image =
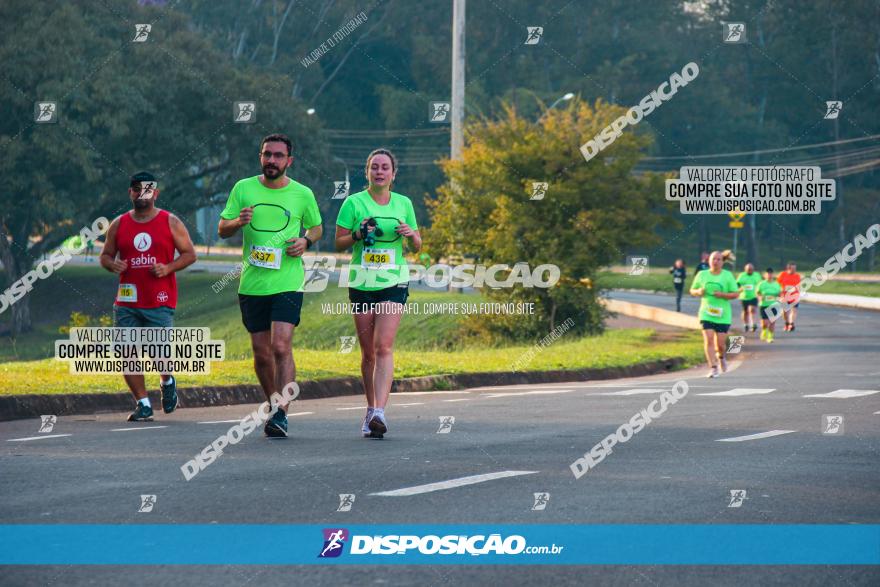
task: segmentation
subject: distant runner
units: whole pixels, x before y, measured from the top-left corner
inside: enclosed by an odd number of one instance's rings
[[[239,302],[243,323],[251,337],[255,370],[266,398],[271,402],[273,393],[281,394],[286,385],[294,381],[296,372],[292,349],[293,329],[299,325],[303,296],[304,269],[301,255],[322,236],[321,216],[312,190],[288,177],[285,172],[293,161],[291,140],[283,134],[271,134],[262,140],[260,148],[260,162],[263,174],[238,181],[231,191],[219,223],[218,233],[221,238],[228,238],[241,229],[243,233],[242,257],[243,263],[239,289]],[[264,425],[264,433],[271,437],[286,437],[288,432],[287,405],[282,405]],[[306,235],[299,236],[303,228]]]
[[[731,272],[723,268],[724,258],[721,252],[715,250],[709,257],[710,269],[698,272],[690,288],[690,295],[701,298],[699,314],[703,332],[705,354],[711,369],[707,376],[712,378],[719,377],[719,363],[721,372],[727,372],[726,353],[726,337],[732,321],[731,300],[738,297],[739,291],[736,280]]]
[[[746,333],[751,329],[752,333],[757,330],[756,309],[758,305],[758,301],[756,293],[757,286],[761,281],[761,276],[754,271],[754,265],[751,263],[747,263],[744,268],[745,269],[737,278],[738,285],[742,288],[742,292],[739,297],[742,305],[742,313],[743,329]]]
[[[154,206],[160,192],[156,178],[148,172],[140,172],[130,178],[129,196],[133,205],[132,210],[114,219],[109,228],[100,258],[102,267],[120,276],[114,308],[114,326],[119,327],[172,327],[177,300],[176,273],[195,262],[196,254],[188,232],[182,221],[172,214]],[[128,421],[153,421],[153,412],[146,388],[144,374],[129,374],[124,378],[137,403],[135,409],[128,417]],[[163,373],[160,384],[163,412],[172,413],[178,406],[176,381],[171,373]],[[180,253],[175,260],[175,252]]]
[[[695,270],[695,274],[696,274],[703,270],[709,269],[709,253],[705,252],[701,252],[701,260],[696,266]]]
[[[783,308],[789,307],[789,310],[783,310],[785,322],[785,331],[795,331],[795,321],[799,304],[799,286],[801,282],[801,277],[796,271],[796,264],[790,261],[785,268],[787,269],[778,276],[778,282],[782,286],[783,292],[782,296]]]
[[[760,313],[762,325],[761,339],[772,344],[774,337],[775,321],[771,320],[767,313],[767,309],[777,302],[782,292],[782,287],[778,282],[774,280],[774,273],[772,268],[767,268],[764,275],[764,280],[757,287],[757,294],[760,301]]]
[[[673,267],[669,271],[673,278],[673,284],[676,294],[676,311],[681,312],[681,301],[686,278],[686,268],[682,259],[676,259]]]

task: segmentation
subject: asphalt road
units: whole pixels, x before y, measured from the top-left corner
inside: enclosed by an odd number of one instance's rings
[[[620,380],[397,394],[388,412],[390,432],[383,441],[360,438],[361,401],[356,397],[301,401],[292,408],[290,439],[268,440],[255,431],[187,483],[179,467],[256,406],[184,409],[146,425],[125,424],[123,414],[60,418],[51,433],[38,434],[38,420],[0,422],[0,520],[4,523],[74,523],[427,524],[450,523],[521,524],[880,524],[880,336],[880,313],[802,305],[796,333],[778,333],[774,345],[763,344],[751,332],[731,371],[716,380],[705,379],[705,367],[669,375]],[[878,567],[653,567],[649,566],[611,567],[281,567],[268,564],[260,567],[3,567],[3,585],[87,585],[121,581],[135,585],[256,584],[281,581],[299,585],[410,585],[473,584],[499,580],[507,584],[711,585],[877,585],[880,581]],[[688,382],[689,394],[578,480],[568,466],[680,379]],[[426,492],[417,487],[506,471],[530,472]],[[615,293],[621,299],[665,305],[674,299],[635,293]],[[827,416],[843,416],[842,433],[823,434]],[[142,493],[156,495],[154,511],[139,514]],[[355,494],[351,511],[339,512],[340,494]],[[550,493],[545,510],[532,510],[537,492]],[[132,564],[150,564],[150,552],[132,552]],[[739,507],[731,507],[731,490],[747,491]],[[438,433],[442,418],[455,417],[449,433]],[[411,495],[377,495],[407,489]]]

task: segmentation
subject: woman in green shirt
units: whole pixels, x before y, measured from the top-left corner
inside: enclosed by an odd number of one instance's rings
[[[408,295],[409,269],[403,253],[403,244],[406,239],[412,250],[418,252],[422,243],[411,200],[390,190],[398,168],[396,157],[387,149],[375,149],[367,158],[365,174],[369,184],[367,189],[346,198],[337,217],[335,245],[337,252],[352,248],[349,276],[349,296],[362,355],[361,370],[367,402],[367,410],[362,426],[363,436],[382,438],[388,430],[384,411],[387,404],[393,379],[393,345]]]
[[[709,268],[698,272],[691,286],[690,295],[701,298],[699,314],[703,332],[705,354],[711,369],[708,377],[719,377],[719,367],[716,363],[716,356],[722,373],[727,370],[726,357],[725,358],[727,336],[732,320],[731,300],[737,298],[740,292],[736,280],[731,272],[723,268],[724,256],[720,251],[714,251],[709,258]]]
[[[761,339],[772,344],[774,337],[774,331],[775,321],[771,320],[767,310],[768,308],[779,301],[782,293],[782,287],[774,277],[774,272],[772,268],[767,268],[765,274],[765,280],[758,284],[757,289],[757,296],[760,301],[760,313],[762,324]]]

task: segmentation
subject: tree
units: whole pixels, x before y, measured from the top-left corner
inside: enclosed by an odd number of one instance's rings
[[[22,0],[11,0],[0,7],[0,58],[6,66],[0,88],[0,99],[13,115],[0,117],[0,173],[4,179],[0,197],[0,254],[8,287],[28,272],[39,257],[101,216],[111,219],[131,207],[126,192],[130,175],[145,168],[157,174],[162,192],[159,205],[184,219],[216,193],[230,189],[234,179],[259,173],[257,156],[260,137],[274,131],[285,131],[308,156],[298,158],[295,177],[307,184],[325,176],[327,154],[316,128],[301,106],[289,98],[287,82],[273,75],[237,70],[189,26],[188,16],[154,7],[132,7],[135,22],[155,23],[146,43],[133,43],[134,27],[107,10],[96,10],[85,0],[66,3],[47,13],[41,6]],[[32,328],[27,296],[10,306],[12,335]],[[256,124],[233,123],[234,100],[258,100]],[[35,99],[58,102],[58,123],[36,124],[33,115]]]
[[[566,110],[548,110],[538,123],[520,118],[509,104],[500,120],[482,120],[466,126],[466,146],[461,161],[445,161],[443,167],[447,178],[436,199],[429,201],[432,223],[426,242],[433,255],[476,254],[484,265],[527,263],[532,269],[543,264],[557,264],[562,275],[559,283],[550,289],[516,287],[511,290],[482,290],[489,298],[536,302],[536,317],[524,319],[520,316],[483,321],[492,334],[526,339],[551,330],[565,319],[573,318],[576,331],[593,333],[601,331],[603,313],[591,283],[598,269],[615,261],[620,262],[630,246],[645,246],[658,242],[655,230],[664,217],[663,180],[658,174],[632,175],[631,171],[653,139],[648,135],[629,131],[619,136],[612,146],[587,163],[577,148],[626,111],[598,100],[593,106],[576,99]],[[533,182],[546,182],[548,186],[544,199],[532,200]]]

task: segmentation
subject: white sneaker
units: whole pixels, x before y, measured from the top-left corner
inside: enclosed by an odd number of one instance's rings
[[[727,371],[728,365],[725,357],[719,357],[720,363],[720,369],[722,373],[728,372]]]
[[[371,420],[373,413],[373,408],[368,408],[362,425],[362,433],[364,437],[369,437],[371,432],[369,426],[369,421]]]
[[[719,372],[717,367],[713,365],[710,371],[707,375],[707,378],[715,378],[719,377]]]

